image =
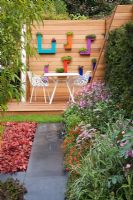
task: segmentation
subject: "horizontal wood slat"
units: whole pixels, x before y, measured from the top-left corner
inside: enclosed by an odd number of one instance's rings
[[[45,26],[43,25],[48,26],[52,25],[50,26],[56,25],[67,26],[65,25],[69,26],[71,25],[71,26],[75,25],[73,26],[88,26],[86,25],[91,26],[97,26],[97,25],[99,26],[104,25],[105,20],[103,19],[99,20],[44,20],[43,23],[41,21],[39,24],[36,22],[33,23],[34,26],[38,26],[38,27],[41,26]]]
[[[132,12],[132,7],[133,5],[118,5],[116,11],[116,13],[128,13]]]
[[[45,34],[47,33],[43,34],[43,37],[46,41],[48,38],[50,42],[51,40],[55,35],[57,40],[58,39],[63,40],[61,39],[65,40],[66,38],[66,34],[57,34],[59,35],[55,34],[54,36],[54,32],[51,36],[51,34]],[[75,35],[74,33],[73,39],[76,40],[74,39],[78,40],[82,40],[86,38],[84,37],[87,35],[83,34],[83,31],[82,34],[78,35]],[[97,41],[99,39],[103,39],[104,38],[104,34],[98,34],[96,35]],[[32,38],[33,40],[37,40],[37,38],[36,34],[32,34]]]
[[[89,34],[93,34],[91,33],[96,34],[103,34],[104,32],[104,28],[103,30],[99,29],[100,30],[94,30],[93,32],[93,28],[91,31],[87,30],[89,31],[85,30],[82,30],[82,28],[78,28],[80,29],[78,30],[73,31],[74,34],[81,35],[85,34],[84,35],[84,37]],[[40,31],[42,35],[46,35],[44,34],[49,35],[50,35],[53,37],[57,35],[64,34],[65,36],[67,31],[71,31],[73,30],[67,30],[57,29],[59,30],[54,31],[56,30],[53,30],[53,34],[51,35],[51,30],[44,30]],[[32,31],[32,34],[35,35],[37,34],[38,30],[34,31]]]

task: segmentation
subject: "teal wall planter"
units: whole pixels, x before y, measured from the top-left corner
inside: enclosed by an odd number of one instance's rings
[[[53,40],[51,43],[52,47],[48,49],[43,49],[42,46],[42,34],[38,33],[37,36],[37,43],[38,53],[41,54],[55,54],[56,52],[56,40]]]

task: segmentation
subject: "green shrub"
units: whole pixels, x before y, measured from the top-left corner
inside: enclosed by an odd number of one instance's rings
[[[65,117],[65,124],[68,131],[72,130],[71,129],[76,127],[81,121],[80,115],[79,117],[77,114],[73,114],[69,115],[66,119]]]
[[[112,9],[114,8],[116,4],[125,4],[132,3],[132,0],[100,0],[82,0],[65,0],[69,14],[72,14],[77,15],[77,13],[82,16],[90,16],[90,17],[98,15],[100,17],[102,17],[111,13]]]
[[[20,200],[24,199],[24,194],[27,192],[25,187],[19,183],[19,181],[12,179],[8,179],[7,181],[3,182],[0,181],[0,200]]]
[[[63,117],[63,121],[65,124],[67,131],[69,131],[81,122],[80,115],[78,111],[78,106],[76,105],[72,105],[71,107],[67,108],[67,109],[64,113]]]
[[[133,109],[133,54],[132,56],[133,48],[133,36],[132,38],[133,32],[133,22],[129,22],[129,23],[122,27],[113,31],[109,34],[109,37],[106,49],[105,56],[106,65],[105,76],[105,80],[106,84],[110,89],[116,102],[119,102],[119,106],[127,110],[127,114],[131,114],[131,113]]]

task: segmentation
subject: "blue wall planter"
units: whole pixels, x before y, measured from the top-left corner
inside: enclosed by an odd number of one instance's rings
[[[39,54],[55,54],[56,52],[56,41],[52,41],[52,43],[51,41],[52,47],[48,49],[43,49],[42,46],[42,34],[38,33],[37,35],[37,39],[38,51]]]

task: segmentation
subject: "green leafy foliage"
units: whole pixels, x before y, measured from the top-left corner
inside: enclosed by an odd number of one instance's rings
[[[79,13],[77,14],[71,14],[69,15],[70,19],[75,20],[87,20],[88,18],[88,17],[84,15],[80,15]]]
[[[20,200],[24,199],[24,194],[27,192],[25,187],[21,184],[20,184],[18,180],[10,179],[6,180],[8,181],[2,182],[0,180],[0,199],[3,200]]]
[[[85,38],[91,38],[89,39],[95,40],[96,39],[96,35],[94,34],[90,34],[85,36],[87,37]]]
[[[67,195],[69,200],[77,200],[75,199],[84,200],[93,199],[100,200],[106,199],[111,200],[113,195],[115,200],[115,191],[117,194],[117,191],[120,187],[123,180],[122,161],[121,157],[120,159],[118,148],[112,144],[111,138],[109,137],[98,136],[96,138],[92,148],[88,152],[87,156],[85,156],[82,160],[80,168],[75,168],[75,170],[78,175],[75,180],[71,182],[71,178],[69,183],[68,191]]]
[[[132,54],[133,50],[133,39],[132,34],[133,36],[133,23],[129,21],[129,23],[122,27],[111,32],[109,36],[105,54],[106,67],[105,76],[105,80],[106,84],[110,89],[115,101],[119,103],[119,107],[121,107],[127,110],[127,114],[131,114],[133,109],[133,58]]]
[[[69,14],[72,14],[77,15],[77,13],[82,16],[90,16],[90,17],[98,15],[99,17],[103,17],[105,15],[110,14],[112,10],[115,6],[117,4],[125,4],[132,3],[132,0],[101,0],[87,0],[65,0]]]
[[[64,68],[56,68],[56,72],[59,73],[63,73],[64,72]]]
[[[64,56],[61,58],[62,61],[66,60],[71,61],[72,59],[72,57],[70,56]]]
[[[79,49],[79,52],[86,52],[87,50],[88,49],[83,47]]]

